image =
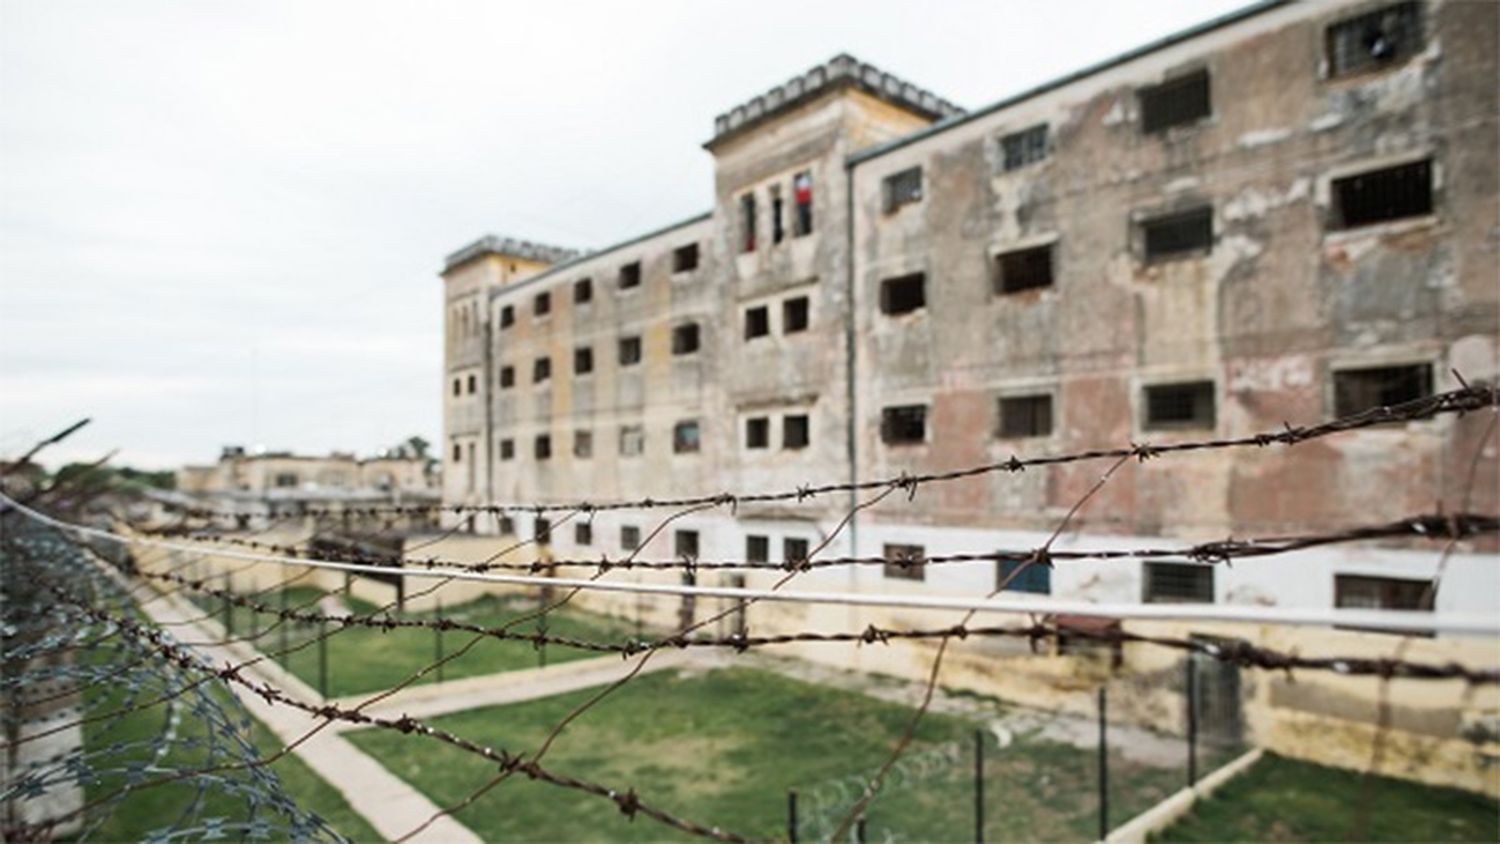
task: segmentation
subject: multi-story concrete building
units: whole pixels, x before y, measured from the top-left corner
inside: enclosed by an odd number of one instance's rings
[[[1344,2],[1257,5],[973,112],[843,55],[717,117],[706,149],[715,159],[714,205],[708,213],[589,254],[488,236],[448,257],[446,286],[445,503],[515,503],[624,499],[720,491],[748,492],[921,473],[1123,443],[1242,435],[1407,399],[1495,375],[1500,301],[1497,285],[1496,18],[1482,3]],[[1495,508],[1497,458],[1481,449],[1482,420],[1449,418],[1358,433],[1332,444],[1272,452],[1225,451],[1121,471],[1069,528],[1116,537],[1281,533],[1408,516],[1458,498],[1478,459],[1472,507]],[[859,514],[834,550],[864,555],[1025,547],[1050,531],[1100,474],[1094,464],[936,484]],[[1199,600],[1407,606],[1431,576],[1429,558],[1380,574],[1335,571],[1338,555],[1324,555],[1315,586],[1279,587],[1251,573],[1170,566],[1070,567],[1016,585],[1106,600]],[[728,558],[793,556],[816,544],[854,501],[824,497],[797,505],[700,514],[674,526],[659,551]],[[583,556],[630,551],[646,522],[602,514],[587,527],[561,531],[552,540]],[[973,572],[931,571],[932,587],[972,588]],[[920,571],[860,572],[867,589]],[[475,530],[533,532],[535,525],[477,524]]]

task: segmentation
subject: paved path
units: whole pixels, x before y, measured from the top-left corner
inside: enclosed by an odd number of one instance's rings
[[[617,655],[558,663],[544,668],[523,669],[441,683],[431,683],[409,687],[363,710],[368,714],[397,717],[403,714],[422,719],[487,706],[506,704],[547,697],[611,683],[626,675],[640,657],[627,661]],[[719,656],[702,650],[667,649],[653,656],[641,673],[688,667],[699,669],[717,666],[725,661]],[[370,695],[358,695],[334,701],[342,706],[356,706]]]
[[[388,841],[407,833],[438,813],[441,808],[344,739],[336,729],[329,727],[295,748],[295,754],[334,788]],[[299,739],[322,720],[302,711],[285,706],[273,706],[240,684],[228,684],[248,710],[286,744]],[[179,640],[196,642],[222,639],[222,628],[216,623],[180,624],[203,615],[202,611],[174,595],[146,602],[144,609],[156,622],[179,624],[171,629]],[[249,680],[274,684],[300,700],[322,704],[318,692],[268,659],[243,672]],[[479,844],[480,838],[452,817],[440,817],[411,841],[429,844]],[[245,644],[195,645],[195,650],[214,664],[240,663],[257,655]]]

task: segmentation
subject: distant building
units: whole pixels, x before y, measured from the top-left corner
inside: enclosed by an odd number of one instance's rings
[[[378,505],[422,505],[438,503],[440,492],[439,468],[428,458],[384,456],[358,458],[351,454],[335,453],[325,456],[296,455],[289,452],[247,453],[243,447],[228,446],[216,464],[182,467],[176,475],[176,501],[201,502],[204,506],[243,514],[242,526],[250,527],[270,518],[312,510],[321,512]],[[426,515],[417,518],[422,526],[429,520]],[[402,524],[408,524],[411,518],[402,518]]]

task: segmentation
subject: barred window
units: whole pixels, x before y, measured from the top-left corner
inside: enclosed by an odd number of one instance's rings
[[[1149,262],[1168,260],[1211,251],[1213,239],[1213,215],[1211,206],[1203,206],[1185,211],[1173,213],[1144,221],[1141,225],[1145,260]]]
[[[585,522],[575,523],[574,532],[574,541],[576,545],[583,546],[590,546],[593,542],[593,537],[592,524]]]
[[[1376,408],[1400,404],[1429,396],[1433,394],[1433,380],[1432,367],[1427,364],[1370,367],[1344,370],[1334,372],[1334,411],[1336,416],[1348,416]]]
[[[1195,122],[1211,115],[1210,77],[1207,68],[1139,90],[1142,131],[1148,134]]]
[[[639,526],[629,525],[625,525],[620,527],[620,547],[623,552],[632,553],[639,549],[641,542],[641,534]]]
[[[1045,159],[1048,154],[1048,124],[1039,124],[1030,128],[1006,135],[1001,138],[1004,171],[1012,171]]]
[[[768,417],[753,417],[746,420],[746,449],[764,449],[769,447],[770,437],[770,421]]]
[[[1423,41],[1420,4],[1416,2],[1401,2],[1333,24],[1326,30],[1326,46],[1330,76],[1335,77],[1375,70],[1395,64],[1419,52]]]
[[[1016,438],[1049,436],[1053,430],[1052,409],[1052,397],[1049,393],[1023,396],[1010,396],[999,398],[999,420],[998,435],[1002,438]]]
[[[888,444],[909,444],[926,442],[926,426],[925,422],[927,410],[926,405],[910,405],[884,408],[882,412],[881,427],[882,440]]]
[[[1145,584],[1143,600],[1148,603],[1214,603],[1214,569],[1210,565],[1156,562],[1147,562],[1145,566]]]
[[[744,314],[744,336],[747,341],[770,334],[769,308],[765,306],[756,306],[747,309]]]
[[[573,299],[575,303],[580,304],[587,303],[592,300],[592,282],[591,278],[585,278],[575,282],[573,289]]]
[[[642,454],[644,449],[644,427],[637,425],[627,425],[620,428],[620,455],[625,456],[637,456]]]
[[[619,289],[628,289],[636,287],[640,285],[642,276],[641,269],[641,263],[638,261],[622,265],[619,271],[618,282]]]
[[[533,311],[535,316],[543,316],[550,313],[550,292],[543,292],[536,295],[533,301]]]
[[[925,565],[921,564],[925,557],[925,546],[909,544],[885,544],[882,551],[885,561],[882,571],[885,578],[921,581],[925,580]]]
[[[770,545],[769,537],[762,535],[746,535],[746,561],[762,563],[769,561]]]
[[[883,182],[884,213],[893,213],[904,205],[920,201],[922,197],[922,171],[920,167],[913,167],[886,177]]]
[[[593,356],[591,347],[577,347],[574,352],[574,372],[579,375],[588,374],[593,371]]]
[[[799,449],[807,447],[810,441],[810,420],[808,414],[789,414],[782,417],[783,449]]]
[[[575,458],[584,459],[589,459],[592,455],[592,432],[585,430],[579,430],[574,432],[573,445],[573,454]]]
[[[1048,245],[1018,250],[999,254],[996,258],[996,273],[994,281],[994,293],[1003,295],[1033,289],[1053,286],[1053,245]]]
[[[919,272],[883,280],[880,287],[880,307],[882,312],[888,315],[899,315],[925,308],[925,274]]]
[[[1216,423],[1215,402],[1215,387],[1211,381],[1151,385],[1145,388],[1145,417],[1143,427],[1148,430],[1193,429],[1212,429]]]
[[[697,453],[701,448],[699,422],[695,420],[687,420],[676,423],[673,434],[673,453]]]
[[[1367,172],[1334,180],[1331,185],[1333,203],[1331,227],[1335,229],[1349,229],[1394,220],[1431,214],[1433,210],[1432,168],[1430,159]]]
[[[784,538],[783,543],[783,556],[784,562],[793,563],[806,561],[809,557],[810,547],[808,540],[800,538]]]
[[[1335,607],[1343,608],[1422,611],[1429,611],[1433,608],[1426,604],[1425,598],[1432,585],[1432,580],[1339,574],[1335,576]]]
[[[642,342],[640,336],[621,337],[618,347],[618,364],[623,367],[635,365],[640,362],[642,354]]]
[[[688,272],[697,268],[699,261],[699,247],[697,243],[690,243],[675,249],[673,253],[672,268],[674,273]]]

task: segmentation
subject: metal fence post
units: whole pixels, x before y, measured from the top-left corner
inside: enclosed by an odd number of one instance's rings
[[[1099,791],[1099,840],[1103,841],[1107,838],[1109,830],[1108,812],[1109,808],[1107,742],[1107,699],[1105,687],[1101,686],[1098,693],[1099,741],[1098,745]]]
[[[975,841],[979,844],[983,844],[984,838],[984,756],[983,743],[984,731],[977,728],[974,732],[974,743],[975,821]]]
[[[260,596],[258,592],[258,584],[252,579],[250,594],[252,595],[253,605],[249,607],[250,613],[250,639],[253,641],[259,638],[259,612]]]
[[[280,591],[279,599],[281,612],[279,628],[279,653],[278,658],[283,668],[289,667],[290,660],[288,635],[291,622],[288,618],[288,591],[284,585]]]
[[[223,582],[223,588],[224,592],[222,606],[224,619],[223,623],[226,641],[233,636],[233,605],[231,601],[232,585],[232,575],[226,573]]]
[[[797,795],[796,789],[789,789],[787,794],[788,804],[788,837],[791,844],[795,844],[798,840]]]
[[[322,697],[326,699],[328,695],[327,625],[327,621],[324,617],[319,623],[319,651],[318,664],[319,692]]]
[[[544,640],[548,630],[547,615],[544,611],[538,620],[537,627],[537,631],[540,637],[537,643],[539,667],[545,668],[547,665],[546,642]]]
[[[443,683],[443,666],[444,649],[442,621],[442,604],[440,598],[436,600],[435,615],[438,623],[435,629],[435,652],[436,682]]]
[[[1197,735],[1198,731],[1197,682],[1194,659],[1190,653],[1185,661],[1186,676],[1187,726],[1188,763],[1187,774],[1189,788],[1195,786],[1197,778]]]

